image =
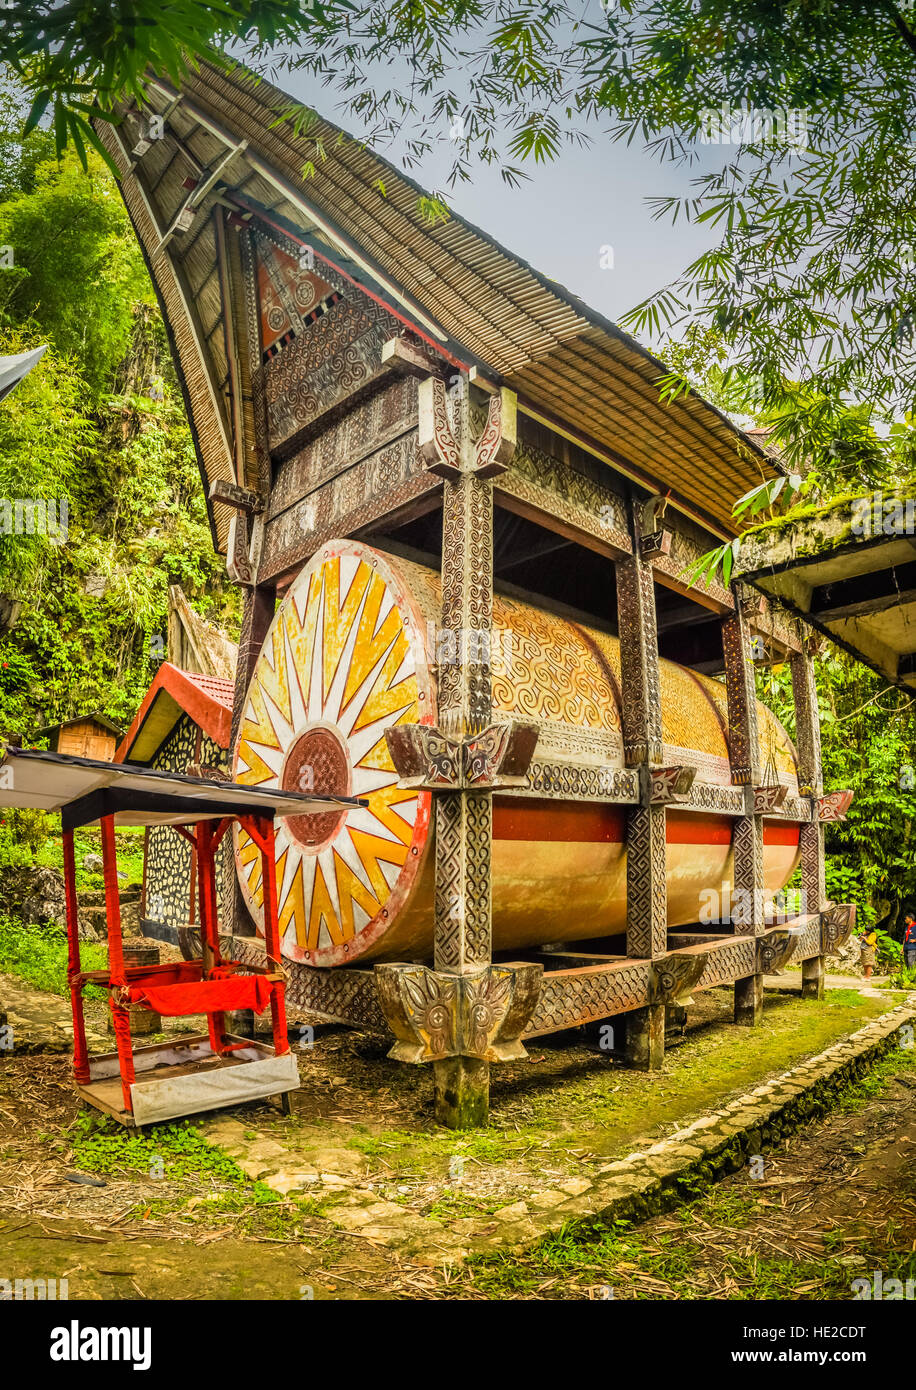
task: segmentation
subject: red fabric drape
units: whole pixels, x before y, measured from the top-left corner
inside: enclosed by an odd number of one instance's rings
[[[269,1002],[272,983],[261,975],[240,976],[181,984],[160,986],[137,984],[128,987],[127,993],[131,1003],[148,1005],[153,1011],[167,1017],[235,1010],[252,1010],[260,1015]]]

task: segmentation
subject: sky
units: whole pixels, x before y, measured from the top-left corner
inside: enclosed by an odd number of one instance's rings
[[[569,146],[553,163],[523,165],[531,180],[511,188],[492,167],[476,166],[472,183],[446,188],[446,178],[454,151],[447,138],[424,161],[405,172],[430,192],[441,190],[451,209],[479,227],[546,276],[558,282],[613,321],[674,278],[701,252],[717,240],[707,227],[653,220],[647,197],[689,193],[691,181],[713,165],[713,151],[690,169],[660,162],[636,141],[630,146],[612,141],[604,128],[591,127],[592,143],[589,147]],[[285,71],[271,80],[289,94],[361,139],[366,135],[349,114],[336,109],[337,95],[301,73]],[[400,167],[397,147],[376,146],[379,152]]]

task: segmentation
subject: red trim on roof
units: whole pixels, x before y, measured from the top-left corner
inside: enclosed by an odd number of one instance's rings
[[[154,678],[135,718],[116,751],[113,760],[119,763],[127,759],[159,694],[169,694],[183,711],[221,748],[228,749],[230,738],[234,683],[228,679],[186,672],[167,662],[163,662]]]

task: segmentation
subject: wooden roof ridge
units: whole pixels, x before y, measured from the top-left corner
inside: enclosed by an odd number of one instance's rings
[[[505,246],[484,229],[467,218],[449,209],[448,223],[453,221],[480,239],[512,264],[534,278],[545,291],[555,296],[559,303],[568,307],[586,323],[600,329],[643,358],[647,364],[663,375],[667,375],[671,369],[641,344],[639,340],[563,285],[547,276],[522,257]],[[429,197],[429,191],[390,161],[323,115],[315,112],[316,121],[355,146],[373,162],[383,167],[391,177],[406,185],[417,197]],[[725,413],[694,390],[691,396],[742,442],[765,458],[764,452],[750,435],[740,427]],[[289,96],[260,75],[249,72],[239,67],[258,88],[263,87],[286,104],[290,101]],[[214,64],[202,63],[201,68],[226,77]]]

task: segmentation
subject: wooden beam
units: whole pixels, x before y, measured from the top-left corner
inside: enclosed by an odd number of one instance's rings
[[[812,594],[810,613],[822,621],[831,622],[870,615],[894,606],[901,606],[916,603],[916,562],[910,562],[817,587]]]

